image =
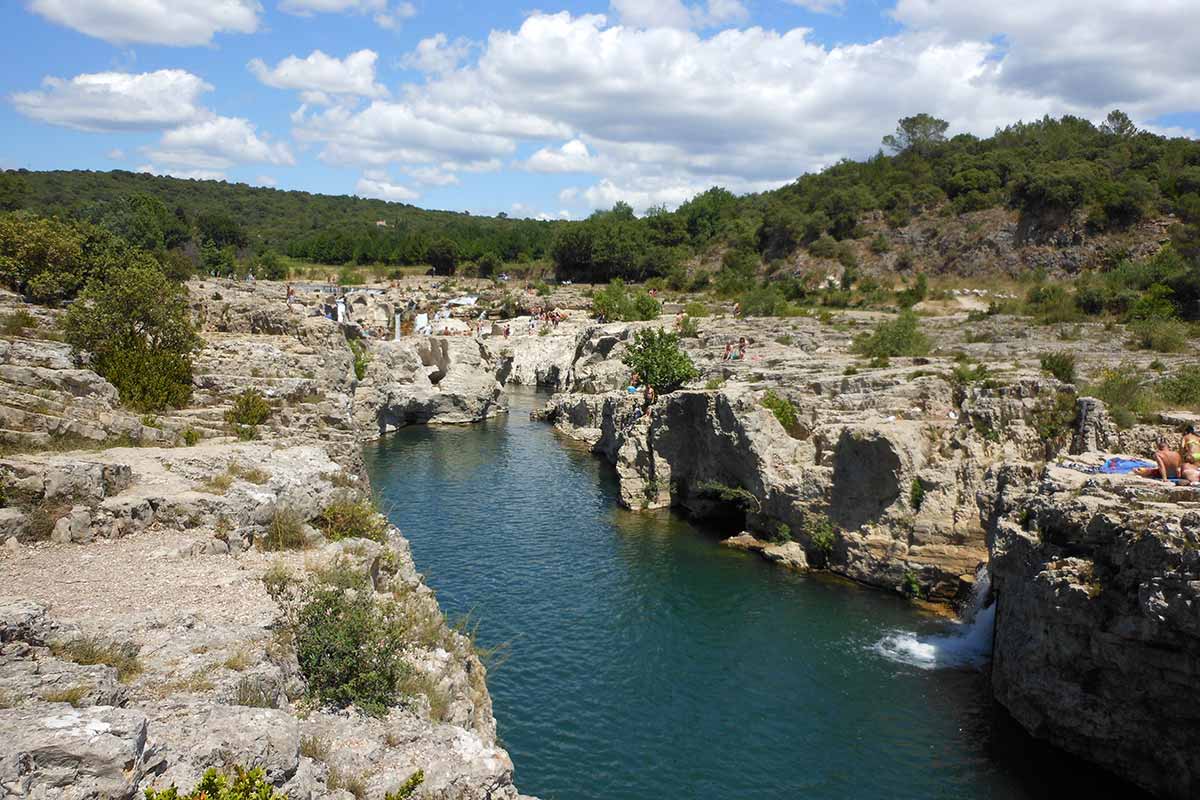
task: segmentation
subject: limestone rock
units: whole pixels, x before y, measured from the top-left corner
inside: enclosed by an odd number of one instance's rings
[[[145,768],[144,759],[147,735],[146,717],[138,711],[107,707],[76,709],[64,703],[0,710],[0,785],[16,796],[57,797],[66,800],[121,800],[134,797]]]

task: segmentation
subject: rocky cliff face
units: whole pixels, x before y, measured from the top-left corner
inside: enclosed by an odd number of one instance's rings
[[[1200,677],[1200,496],[1189,490],[1165,489],[1135,477],[1086,475],[1053,466],[1011,462],[994,468],[979,502],[989,528],[990,563],[998,605],[992,674],[994,695],[1028,731],[1162,795],[1181,798],[1195,797],[1200,788],[1200,698],[1194,690]]]
[[[190,790],[207,768],[258,767],[288,798],[383,798],[420,769],[422,797],[516,799],[510,758],[498,744],[484,668],[467,639],[449,627],[413,563],[406,539],[382,520],[379,539],[328,540],[316,520],[333,502],[365,493],[358,443],[412,422],[469,422],[503,410],[500,384],[508,365],[468,338],[367,342],[368,373],[358,381],[348,336],[363,334],[287,308],[281,285],[193,284],[194,309],[207,343],[197,360],[193,406],[151,418],[121,407],[116,391],[50,336],[55,312],[33,309],[42,324],[0,343],[0,437],[14,452],[0,459],[0,747],[0,795],[17,797],[134,798],[150,787]],[[270,585],[282,571],[297,581],[320,580],[333,568],[363,579],[379,600],[393,603],[411,636],[402,653],[408,670],[403,704],[376,718],[313,704]],[[255,442],[235,442],[224,416],[236,395],[250,387],[262,392],[274,409]],[[262,543],[282,517],[303,537],[294,550],[267,552]],[[0,305],[17,308],[20,299],[4,294]]]
[[[970,328],[966,343],[961,319],[925,322],[938,347],[935,357],[867,367],[847,355],[848,333],[800,320],[703,320],[699,339],[683,341],[711,388],[675,391],[640,415],[640,396],[599,389],[556,395],[538,414],[615,465],[624,504],[634,509],[675,505],[701,515],[735,508],[734,522],[748,529],[727,544],[753,549],[792,568],[821,566],[867,584],[919,592],[933,599],[963,599],[980,564],[989,564],[997,609],[992,677],[995,697],[1030,733],[1166,797],[1194,797],[1198,790],[1196,676],[1200,638],[1198,563],[1200,491],[1167,488],[1143,478],[1091,475],[1056,465],[1060,462],[1099,464],[1110,454],[1150,454],[1155,439],[1194,417],[1163,413],[1160,423],[1121,430],[1109,419],[1103,403],[1040,373],[1036,360],[1047,350],[1074,352],[1082,377],[1124,361],[1127,370],[1146,369],[1138,355],[1114,350],[1111,333],[1078,329],[1059,343],[1042,340],[1020,322],[991,319]],[[767,390],[792,402],[798,422],[787,431],[762,403]],[[722,361],[723,345],[746,335],[751,344],[747,361]],[[967,351],[984,358],[989,370],[971,375],[949,358]],[[803,550],[796,559],[772,541],[784,523]],[[617,335],[607,357],[618,358],[625,340]]]

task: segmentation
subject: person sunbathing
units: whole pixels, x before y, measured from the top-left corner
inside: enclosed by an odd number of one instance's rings
[[[1189,481],[1190,485],[1200,484],[1200,434],[1197,433],[1195,425],[1188,425],[1182,438],[1180,446],[1180,452],[1182,459],[1180,470],[1183,478]]]
[[[1149,478],[1156,478],[1169,482],[1181,478],[1183,460],[1179,452],[1171,449],[1168,445],[1166,439],[1159,439],[1157,443],[1157,451],[1155,455],[1156,466],[1142,468],[1134,470],[1134,474]]]

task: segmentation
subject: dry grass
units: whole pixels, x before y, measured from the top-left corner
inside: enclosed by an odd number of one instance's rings
[[[267,551],[298,550],[306,549],[310,544],[305,531],[305,521],[298,513],[290,509],[281,509],[277,508],[264,534],[258,541],[260,549]]]
[[[335,792],[339,790],[347,791],[358,800],[365,800],[367,793],[367,783],[365,778],[360,775],[353,775],[336,767],[330,767],[326,783],[329,792]]]
[[[249,651],[244,648],[240,648],[231,655],[223,662],[222,666],[226,669],[233,671],[243,671],[249,667],[251,662],[251,657]]]
[[[328,757],[331,749],[329,741],[323,737],[311,736],[302,736],[300,744],[300,755],[323,763]]]
[[[89,690],[87,686],[76,686],[65,689],[53,690],[42,693],[42,699],[51,703],[68,703],[75,707],[79,707],[83,699],[87,694]]]
[[[143,666],[138,658],[138,647],[131,643],[115,643],[88,636],[73,640],[65,644],[51,647],[55,656],[83,665],[106,665],[115,668],[119,682],[128,683],[142,673]]]

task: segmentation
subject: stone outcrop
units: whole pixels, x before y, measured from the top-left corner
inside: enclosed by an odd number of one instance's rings
[[[0,471],[35,504],[68,502],[70,510],[60,520],[71,533],[52,544],[22,542],[0,559],[0,639],[0,784],[23,797],[133,798],[148,787],[193,786],[208,768],[234,764],[265,769],[268,780],[291,798],[340,797],[337,785],[361,780],[372,798],[394,790],[419,768],[426,774],[426,790],[463,798],[516,798],[510,759],[498,743],[483,668],[466,638],[447,628],[432,594],[415,569],[407,541],[392,527],[380,542],[352,538],[324,544],[320,532],[308,527],[310,550],[269,554],[255,547],[279,512],[311,520],[355,480],[319,446],[242,443],[166,449],[114,449],[91,454],[43,454],[0,462]],[[262,579],[269,569],[282,567],[297,574],[334,565],[363,576],[424,631],[405,656],[424,689],[380,719],[326,709],[309,714],[296,656],[276,634],[278,610]],[[76,642],[103,642],[135,657],[139,668],[132,675],[73,654]]]
[[[1189,798],[1200,792],[1200,697],[1194,689],[1200,679],[1200,496],[1191,490],[1163,488],[1137,477],[1088,475],[1057,467],[1013,462],[994,467],[979,502],[988,526],[993,586],[998,603],[992,673],[993,694],[1031,734],[1051,742],[1166,797]]]
[[[505,412],[502,384],[507,375],[508,364],[474,339],[466,337],[411,337],[395,342],[381,342],[370,345],[370,359],[363,379],[355,389],[353,419],[355,429],[364,438],[375,438],[410,424],[463,423],[475,422]]]

